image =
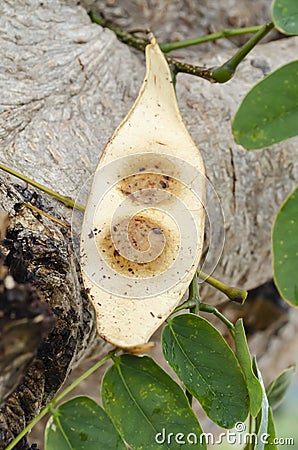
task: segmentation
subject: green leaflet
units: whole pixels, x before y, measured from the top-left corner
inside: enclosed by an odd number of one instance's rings
[[[251,358],[248,347],[242,319],[240,319],[236,322],[235,329],[235,334],[236,354],[239,362],[244,374],[246,381],[249,395],[250,405],[250,411],[252,416],[256,417],[259,412],[262,405],[262,401],[263,395],[262,387],[258,379],[254,373],[252,367],[252,363]]]
[[[250,90],[243,100],[234,118],[232,127],[234,136],[237,143],[249,150],[258,149],[270,146],[281,141],[292,137],[298,135],[298,60],[286,64],[265,77]]]
[[[180,449],[206,449],[205,438],[202,434],[202,430],[192,410],[184,393],[178,384],[149,357],[139,357],[125,354],[115,359],[114,365],[107,370],[103,380],[101,393],[105,409],[121,435],[133,450]]]
[[[274,280],[280,294],[286,301],[295,306],[298,306],[298,187],[289,196],[280,208],[274,223],[272,235],[273,260],[274,276]]]
[[[114,427],[110,419],[102,408],[91,398],[84,396],[77,396],[57,407],[54,414],[48,421],[45,432],[45,450],[97,450],[101,449],[110,450],[125,450],[126,448],[118,433]]]
[[[295,364],[286,369],[274,380],[270,384],[267,388],[266,391],[268,399],[270,405],[273,410],[278,407],[283,400],[290,386],[296,371]]]
[[[267,438],[264,450],[278,450],[278,448],[274,441],[276,437],[276,433],[273,415],[272,409],[269,405],[268,414],[268,419]]]
[[[298,35],[298,4],[297,0],[274,0],[272,6],[272,17],[276,28],[283,33],[290,35]]]
[[[234,354],[221,335],[207,320],[193,314],[183,314],[170,319],[163,331],[162,340],[163,351],[166,359],[191,394],[199,400],[207,415],[219,425],[225,428],[231,428],[239,421],[244,421],[248,414],[249,406],[247,388],[242,371]]]

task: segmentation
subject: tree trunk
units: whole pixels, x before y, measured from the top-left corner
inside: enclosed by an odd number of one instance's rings
[[[1,146],[0,161],[35,180],[64,195],[83,199],[102,149],[115,128],[131,107],[142,81],[145,69],[143,56],[119,42],[111,31],[92,24],[85,10],[74,1],[5,0],[1,2],[0,73],[0,130]],[[202,153],[208,176],[219,197],[225,220],[224,224],[212,224],[221,218],[218,203],[208,203],[212,226],[225,236],[223,254],[218,254],[218,242],[212,243],[210,266],[216,267],[215,275],[225,281],[250,290],[272,278],[270,247],[270,234],[274,217],[280,205],[297,183],[298,173],[297,138],[261,151],[247,152],[233,142],[230,121],[240,101],[251,86],[263,77],[264,73],[290,61],[297,55],[298,38],[291,38],[259,46],[243,63],[233,80],[226,85],[214,85],[200,79],[185,75],[178,75],[177,92],[181,113],[192,136]],[[57,391],[71,369],[95,343],[94,313],[83,291],[76,250],[81,217],[54,199],[26,185],[13,177],[0,173],[0,205],[11,217],[6,238],[2,244],[3,257],[17,284],[29,283],[38,293],[40,304],[48,302],[57,323],[47,338],[39,331],[42,341],[33,360],[33,348],[23,369],[26,373],[20,384],[6,400],[0,412],[0,449],[4,447]],[[24,201],[34,203],[37,207],[74,226],[72,231],[25,207]],[[214,55],[214,50],[211,55],[201,53],[199,64],[217,65],[230,56],[229,52]],[[291,337],[297,326],[297,314],[294,310],[285,317],[292,325]],[[204,294],[204,301],[219,300],[209,288]],[[290,341],[285,332],[283,343]],[[33,326],[28,322],[29,333]],[[281,344],[275,349],[280,353]]]

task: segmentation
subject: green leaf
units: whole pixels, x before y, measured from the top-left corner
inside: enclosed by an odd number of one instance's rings
[[[78,396],[62,404],[55,409],[55,413],[49,420],[46,426],[45,435],[45,450],[97,450],[101,449],[110,450],[125,450],[126,447],[105,411],[91,398],[84,396]]]
[[[234,136],[237,143],[248,149],[258,149],[270,146],[276,143],[294,136],[298,135],[298,60],[297,60],[281,67],[264,78],[252,88],[243,100],[234,118],[232,127]]]
[[[292,305],[298,306],[298,188],[289,196],[281,207],[274,222],[272,237],[273,257],[274,282],[281,296]]]
[[[249,395],[250,405],[250,411],[252,416],[256,417],[259,412],[262,405],[262,401],[263,395],[262,387],[258,379],[254,373],[252,367],[252,363],[251,358],[248,347],[242,319],[240,319],[236,322],[235,329],[235,334],[236,354],[239,362],[244,374],[246,381]]]
[[[273,414],[272,410],[269,405],[268,412],[267,431],[263,433],[259,432],[255,440],[255,434],[246,434],[246,441],[247,443],[244,450],[254,450],[258,449],[271,450],[278,450],[278,448],[274,441],[276,437],[276,433]],[[257,418],[256,423],[256,430],[257,432],[260,426],[261,417],[261,413]]]
[[[191,394],[199,400],[207,415],[216,423],[225,428],[231,428],[239,421],[244,421],[248,413],[248,393],[242,371],[234,354],[221,335],[208,321],[193,314],[183,314],[169,320],[163,331],[162,338],[162,344],[165,357]]]
[[[259,380],[262,387],[263,393],[262,406],[260,411],[256,419],[256,429],[257,437],[256,441],[255,450],[264,450],[266,441],[262,438],[268,434],[269,414],[269,403],[267,397],[266,392],[261,373],[258,368],[256,360],[254,357],[253,362],[253,368]]]
[[[272,409],[277,408],[283,400],[290,386],[296,371],[295,365],[291,365],[286,369],[274,380],[269,385],[266,390],[269,403]]]
[[[276,437],[276,433],[273,414],[271,407],[269,405],[268,414],[268,426],[267,431],[266,442],[264,448],[264,450],[278,450],[278,448],[274,441]]]
[[[133,450],[180,449],[188,449],[197,448],[206,450],[205,437],[184,393],[178,384],[149,357],[139,357],[131,355],[123,355],[115,359],[114,365],[108,369],[103,379],[101,393],[105,409],[110,416],[116,427],[121,435]]]
[[[297,0],[274,0],[272,6],[272,17],[276,28],[283,33],[290,35],[298,35],[298,4]]]

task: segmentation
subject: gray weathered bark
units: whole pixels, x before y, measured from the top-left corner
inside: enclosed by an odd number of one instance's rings
[[[52,398],[66,378],[74,364],[83,356],[94,340],[95,335],[93,310],[84,293],[79,276],[78,261],[72,250],[70,232],[23,206],[24,196],[30,195],[27,190],[13,184],[1,173],[0,205],[8,212],[11,217],[5,241],[0,246],[2,253],[2,260],[8,267],[17,284],[8,287],[4,273],[4,290],[0,281],[0,315],[1,319],[0,328],[1,345],[0,350],[0,381],[2,385],[0,402],[2,407],[0,411],[0,448],[5,448],[8,442],[23,429],[25,423],[33,418],[40,407]],[[35,200],[47,209],[46,202],[37,195]],[[44,301],[48,303],[53,313],[52,316],[45,310]],[[16,387],[16,381],[21,383]],[[15,390],[11,393],[13,386]]]
[[[63,194],[75,197],[92,174],[104,145],[114,129],[129,110],[137,94],[145,70],[143,57],[117,41],[113,33],[90,23],[86,11],[75,2],[23,0],[12,2],[8,0],[1,3],[0,86],[0,130],[1,146],[0,161]],[[273,219],[282,201],[298,182],[297,138],[263,151],[247,152],[234,143],[230,129],[230,121],[241,99],[252,85],[263,77],[264,71],[272,70],[297,56],[298,38],[292,38],[260,46],[243,63],[234,80],[225,85],[211,85],[206,81],[179,74],[177,89],[179,103],[186,125],[202,152],[208,175],[220,198],[225,218],[225,247],[215,273],[225,281],[250,289],[267,281],[272,275],[270,251],[270,233]],[[94,339],[93,312],[82,291],[77,260],[71,244],[71,235],[58,225],[24,207],[14,207],[28,198],[34,190],[26,187],[16,179],[1,174],[0,204],[12,217],[3,251],[17,277],[20,269],[15,265],[21,255],[25,266],[20,281],[28,281],[41,291],[53,309],[58,323],[28,370],[25,381],[8,400],[0,418],[3,423],[2,448],[56,391],[63,382],[72,366],[81,358]],[[39,193],[35,199],[37,205],[68,222],[72,220],[71,211],[53,199]],[[201,55],[202,59],[198,64],[216,65],[224,60],[228,54],[215,56]],[[297,314],[293,311],[289,319],[296,330]],[[213,298],[213,292],[206,291],[207,300]],[[26,381],[39,378],[33,385]],[[56,378],[54,373],[58,366],[59,372]]]

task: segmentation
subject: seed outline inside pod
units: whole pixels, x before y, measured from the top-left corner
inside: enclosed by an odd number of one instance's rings
[[[204,230],[205,176],[203,161],[199,152],[186,129],[179,112],[168,66],[155,40],[146,49],[147,73],[136,102],[124,120],[116,130],[105,149],[96,170],[89,196],[83,222],[81,242],[81,265],[84,284],[95,309],[99,335],[119,348],[131,348],[146,343],[154,332],[168,316],[179,302],[191,281],[199,261],[202,249]]]
[[[152,205],[132,199],[133,193],[128,196],[121,194],[118,188],[122,181],[118,175],[123,165],[123,159],[127,163],[134,160],[134,156],[130,155],[111,162],[98,170],[95,176],[101,182],[98,188],[90,193],[87,209],[91,206],[92,214],[88,215],[86,210],[84,225],[90,230],[88,236],[92,236],[97,244],[107,256],[106,259],[99,249],[95,250],[94,240],[90,238],[85,242],[82,263],[86,275],[96,284],[111,294],[116,294],[124,297],[143,298],[145,293],[146,298],[159,293],[163,293],[179,282],[187,275],[189,268],[193,266],[197,253],[200,249],[201,229],[196,222],[197,216],[202,209],[204,200],[201,196],[202,189],[205,179],[204,175],[187,162],[170,154],[171,162],[175,168],[175,172],[179,174],[180,180],[173,176],[175,183],[174,194],[167,192],[162,188],[160,189],[165,197]],[[143,270],[143,278],[149,278],[155,275],[155,284],[149,284],[144,291],[137,281],[133,284],[127,284],[127,276],[122,279],[121,274],[126,270],[117,270],[117,266],[112,268],[105,265],[104,260],[111,260],[111,254],[121,252],[116,242],[111,242],[114,246],[109,252],[107,240],[112,241],[113,228],[119,226],[118,217],[113,217],[114,209],[120,210],[120,219],[126,217],[131,220],[139,213],[152,220],[157,225],[152,228],[164,230],[166,241],[172,244],[172,252],[168,253],[170,271],[161,270],[160,281],[157,273],[153,274],[150,266],[147,277]],[[137,155],[143,164],[148,159],[148,154]],[[121,213],[122,206],[128,203],[127,213]],[[169,160],[169,155],[160,155],[162,161]],[[189,248],[193,248],[191,252],[185,251]],[[118,275],[115,284],[114,275]],[[173,250],[177,256],[173,258]],[[172,178],[173,172],[168,172]],[[102,265],[98,264],[100,258]],[[149,213],[145,211],[149,207]],[[163,215],[163,221],[159,218]],[[140,263],[145,262],[139,259]],[[97,270],[93,271],[96,265]],[[159,166],[159,171],[163,170]],[[171,233],[167,232],[170,228]]]

